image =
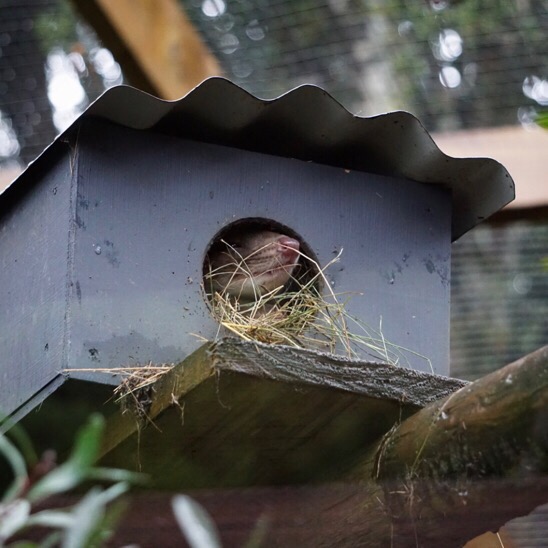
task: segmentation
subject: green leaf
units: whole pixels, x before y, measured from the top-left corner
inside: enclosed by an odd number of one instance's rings
[[[27,521],[27,526],[39,526],[55,528],[68,528],[74,523],[74,519],[70,512],[66,510],[43,510],[45,511],[38,512],[30,516]]]
[[[68,491],[74,488],[85,480],[87,471],[74,465],[74,463],[67,462],[61,465],[46,475],[29,490],[27,497],[31,502],[36,502],[44,499],[50,496]]]
[[[55,531],[41,541],[38,548],[56,548],[59,546],[62,539],[61,531]]]
[[[186,539],[191,548],[221,548],[221,544],[219,535],[214,523],[204,508],[188,496],[182,495],[177,495],[172,500],[172,508],[178,524]]]
[[[22,491],[27,479],[27,470],[25,462],[21,454],[15,446],[2,434],[0,434],[0,454],[2,454],[8,462],[13,472],[14,478],[13,482],[7,490],[2,498],[2,502],[6,503],[15,499]]]
[[[77,434],[75,445],[68,461],[72,463],[79,468],[88,469],[95,463],[98,457],[103,433],[105,425],[105,420],[100,414],[92,414],[88,420],[88,423]]]
[[[31,507],[29,502],[23,499],[18,499],[6,505],[0,506],[0,546],[3,546],[4,541],[24,527],[30,514]]]
[[[62,539],[61,531],[55,531],[46,537],[42,539],[39,544],[31,541],[20,541],[13,543],[9,543],[9,548],[56,548],[59,546]]]
[[[149,479],[147,475],[122,469],[95,467],[89,471],[88,479],[95,480],[115,482],[122,482],[137,483],[141,484],[146,483]]]
[[[81,548],[92,545],[92,540],[105,533],[101,526],[105,517],[107,504],[115,499],[128,490],[129,486],[124,483],[118,483],[103,491],[97,488],[92,489],[74,508],[73,513],[74,520],[71,526],[67,531],[62,546],[64,548]]]
[[[5,433],[9,431],[9,437],[16,446],[27,464],[28,468],[31,468],[36,465],[39,459],[28,435],[21,425],[14,422],[11,417],[0,422],[0,425]]]
[[[92,415],[86,426],[81,429],[77,436],[75,446],[68,460],[64,463],[49,473],[32,487],[28,494],[28,498],[32,503],[56,494],[62,493],[72,489],[89,477],[93,466],[98,456],[104,424],[104,418],[99,415]]]
[[[253,529],[249,538],[245,543],[244,548],[258,548],[265,545],[264,542],[266,538],[270,524],[269,520],[266,516],[261,516],[257,521]]]

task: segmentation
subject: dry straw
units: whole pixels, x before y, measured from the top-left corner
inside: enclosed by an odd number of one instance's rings
[[[113,368],[91,368],[71,369],[70,372],[80,372],[103,373],[121,377],[122,379],[119,385],[114,389],[113,394],[116,402],[122,404],[122,413],[131,410],[141,417],[147,417],[148,406],[151,401],[149,391],[153,389],[154,384],[166,373],[173,368],[174,364],[167,364],[155,365],[151,362],[140,366]]]
[[[323,268],[312,258],[299,251],[301,263],[308,266],[308,275],[293,277],[288,291],[281,286],[265,294],[257,290],[255,299],[250,302],[241,302],[225,291],[205,291],[212,314],[219,324],[218,336],[222,335],[222,328],[244,340],[287,345],[297,348],[313,349],[342,354],[352,358],[363,358],[365,352],[370,358],[396,365],[408,365],[407,355],[413,355],[426,361],[432,371],[429,359],[413,351],[387,341],[382,332],[382,317],[377,331],[347,313],[346,306],[353,294],[335,294],[325,271],[339,261],[342,251]],[[114,390],[115,401],[122,402],[124,409],[135,409],[138,415],[146,416],[146,408],[154,383],[172,368],[173,364],[154,365],[150,362],[141,366],[104,369],[73,369],[72,372],[105,373],[122,377],[122,382]],[[250,274],[242,256],[239,261],[230,266],[234,272]],[[212,270],[204,276],[205,284],[214,279],[216,271]],[[326,288],[326,296],[322,296],[322,287]]]
[[[247,341],[257,341],[273,344],[283,344],[299,348],[313,349],[343,354],[353,358],[364,358],[364,353],[372,358],[396,365],[408,364],[407,355],[415,355],[430,363],[428,359],[412,351],[389,342],[382,335],[382,317],[377,331],[347,313],[346,307],[353,294],[336,294],[325,272],[340,259],[342,250],[323,269],[315,260],[301,252],[301,264],[308,265],[312,276],[294,276],[287,291],[281,286],[265,294],[256,291],[256,298],[251,302],[243,303],[225,291],[206,291],[212,314],[222,328]],[[230,266],[234,272],[250,274],[244,257]],[[205,276],[206,286],[215,276],[217,271],[211,270]],[[326,296],[322,296],[322,287],[326,288]]]

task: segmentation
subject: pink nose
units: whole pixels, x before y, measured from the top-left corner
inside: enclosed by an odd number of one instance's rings
[[[295,239],[291,238],[287,236],[283,236],[278,239],[279,246],[281,249],[281,254],[285,257],[292,259],[296,258],[298,254],[300,247],[300,243]]]

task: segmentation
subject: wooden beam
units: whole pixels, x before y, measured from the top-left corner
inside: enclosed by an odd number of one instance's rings
[[[455,506],[426,539],[415,530],[411,522],[405,527],[393,527],[382,503],[383,492],[374,486],[334,484],[298,486],[269,486],[240,489],[216,489],[185,492],[204,507],[212,518],[220,534],[222,546],[245,546],[254,532],[262,528],[262,542],[255,544],[261,546],[291,547],[334,546],[344,548],[353,548],[357,546],[390,546],[394,548],[427,547],[461,548],[470,537],[467,532],[485,530],[487,524],[504,521],[506,515],[515,515],[518,508],[533,507],[541,501],[548,488],[548,477],[531,480],[485,480],[480,486],[485,495],[484,504],[466,507],[462,504]],[[130,495],[127,511],[115,528],[114,535],[108,542],[113,546],[139,545],[144,547],[184,545],[171,506],[173,492],[141,491]],[[72,494],[52,498],[35,510],[67,507],[80,501],[81,495]],[[24,538],[37,541],[43,540],[47,532],[43,529],[25,533]],[[475,543],[469,546],[475,548],[490,546],[500,548],[500,544],[489,545]],[[416,524],[421,531],[420,520]],[[166,462],[167,474],[170,465]]]
[[[181,428],[183,434],[192,422],[180,425],[181,408],[186,408],[185,414],[193,413],[201,415],[201,424],[193,435],[202,440],[208,428],[217,428],[219,444],[224,436],[232,436],[233,425],[240,420],[249,424],[252,415],[257,415],[257,428],[262,428],[260,421],[267,413],[276,414],[278,423],[275,432],[266,428],[262,439],[266,447],[271,443],[270,434],[277,440],[285,430],[289,444],[296,431],[294,411],[300,413],[303,432],[309,429],[310,421],[325,422],[325,435],[337,426],[337,419],[329,414],[335,410],[342,415],[353,408],[354,418],[348,418],[358,428],[359,419],[372,422],[369,433],[363,432],[372,442],[390,428],[395,421],[453,392],[468,383],[462,381],[387,364],[352,360],[314,351],[228,338],[206,344],[154,383],[152,398],[146,393],[146,421],[129,411],[112,417],[107,428],[102,454],[107,454],[151,420],[164,423],[163,431],[172,430],[177,437]],[[149,428],[140,433],[141,456],[144,460],[146,440],[157,435],[158,430]],[[308,391],[308,403],[306,411],[299,398],[294,399],[295,390]],[[232,424],[226,424],[226,407],[221,402],[230,403]],[[179,455],[173,457],[184,462],[186,448],[181,447]],[[175,448],[178,444],[155,440]],[[355,447],[355,440],[350,436],[349,445]],[[240,449],[245,452],[248,446],[244,442]],[[125,399],[131,404],[133,395]],[[127,448],[118,452],[122,457]],[[340,445],[337,450],[342,453],[344,449]],[[383,415],[382,420],[377,416],[380,411]],[[230,464],[225,473],[230,475]],[[295,410],[288,404],[294,402]],[[276,406],[275,412],[267,410]]]
[[[503,476],[519,470],[542,473],[548,471],[548,451],[546,422],[548,418],[548,345],[533,353],[470,384],[447,397],[430,405],[405,421],[385,437],[376,449],[373,468],[368,463],[364,471],[367,477],[370,473],[378,480],[419,477],[426,478]]]
[[[453,394],[428,406],[396,426],[371,450],[367,452],[347,476],[348,481],[383,486],[382,500],[386,513],[391,515],[394,528],[406,531],[413,530],[419,546],[434,545],[441,533],[451,527],[456,515],[462,516],[460,544],[486,530],[498,530],[507,520],[530,512],[535,506],[548,501],[548,489],[536,490],[536,481],[546,477],[548,466],[547,420],[548,416],[548,345],[535,352],[457,391]],[[512,506],[505,506],[496,494],[497,477],[502,485],[508,485],[507,481],[517,481],[527,486],[522,498],[512,498]],[[501,505],[491,520],[486,519],[479,529],[465,518],[486,505]]]
[[[165,99],[176,99],[184,95],[206,78],[223,74],[219,64],[206,47],[176,0],[84,0],[72,0],[77,8],[93,27],[107,47],[111,49],[132,84]]]

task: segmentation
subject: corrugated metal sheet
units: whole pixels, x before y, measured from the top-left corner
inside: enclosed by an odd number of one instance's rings
[[[413,115],[402,111],[366,118],[354,116],[322,89],[309,85],[301,86],[271,101],[258,99],[229,81],[221,78],[212,78],[205,81],[180,100],[164,101],[128,86],[111,88],[89,107],[67,131],[74,130],[81,118],[97,116],[121,125],[137,129],[151,129],[158,132],[275,155],[291,157],[357,170],[396,176],[445,187],[453,193],[452,238],[456,239],[514,199],[514,183],[506,169],[495,160],[482,158],[455,159],[442,153],[423,126]],[[13,184],[21,184],[25,178],[24,172]],[[46,152],[35,161],[40,162]]]

